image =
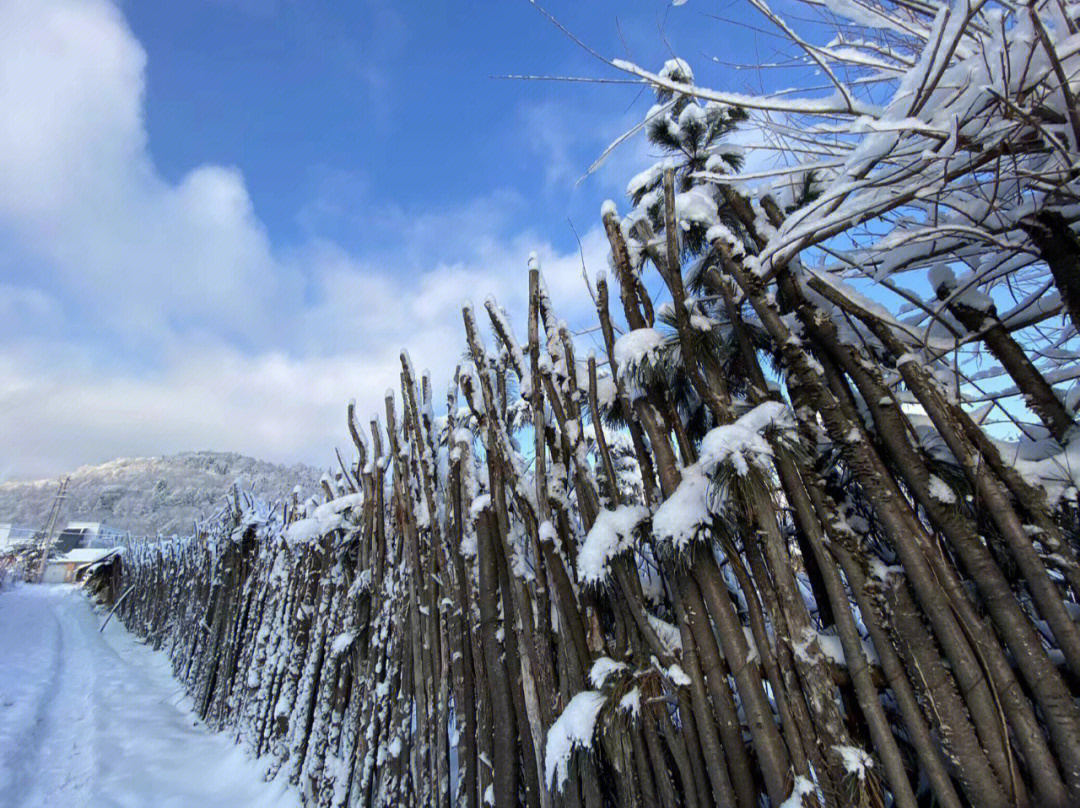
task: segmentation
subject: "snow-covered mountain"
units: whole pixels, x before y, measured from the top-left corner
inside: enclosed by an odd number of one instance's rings
[[[234,483],[263,499],[274,501],[287,499],[298,484],[306,496],[315,493],[322,471],[305,465],[281,466],[237,454],[202,451],[159,457],[117,459],[97,466],[85,466],[72,473],[59,521],[62,526],[71,521],[94,521],[137,535],[190,534],[193,522],[211,515],[223,505]],[[0,483],[0,522],[27,528],[43,528],[59,485],[58,478]]]

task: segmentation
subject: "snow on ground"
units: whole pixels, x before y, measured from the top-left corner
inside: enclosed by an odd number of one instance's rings
[[[85,594],[71,586],[21,585],[0,594],[0,808],[91,808],[191,808],[292,808],[299,805],[299,796],[282,784],[263,782],[263,767],[232,742],[228,734],[210,732],[190,710],[180,684],[173,678],[167,657],[139,643],[115,618],[99,633],[104,616],[95,612]]]

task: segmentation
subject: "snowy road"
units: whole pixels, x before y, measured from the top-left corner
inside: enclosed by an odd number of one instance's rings
[[[293,808],[299,799],[279,784],[262,782],[262,765],[248,758],[225,734],[210,733],[189,710],[165,656],[140,644],[114,619],[102,634],[98,631],[102,620],[82,593],[68,586],[20,586],[0,594],[0,808],[189,808]]]

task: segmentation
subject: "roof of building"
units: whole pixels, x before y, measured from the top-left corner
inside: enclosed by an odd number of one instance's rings
[[[50,559],[50,563],[73,563],[84,564],[97,562],[113,552],[116,548],[74,548],[63,555]]]

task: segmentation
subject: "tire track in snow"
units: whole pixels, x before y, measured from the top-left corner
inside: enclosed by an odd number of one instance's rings
[[[224,734],[211,734],[191,712],[164,656],[135,641],[114,619],[103,634],[98,631],[101,622],[82,593],[70,587],[22,586],[0,595],[0,808],[144,808],[234,808],[290,808],[299,804],[296,794],[279,784],[263,782],[263,765],[252,760]]]
[[[13,795],[25,792],[33,783],[34,763],[39,757],[50,705],[58,692],[61,669],[59,662],[63,655],[63,635],[59,620],[50,612],[24,620],[24,615],[6,607],[10,604],[4,600],[0,605],[0,642],[21,633],[28,639],[32,636],[36,638],[36,654],[16,654],[5,641],[1,646],[5,664],[0,665],[0,805]],[[28,688],[28,669],[21,662],[28,662],[31,670],[43,672],[39,688]],[[20,737],[16,737],[15,730],[20,726],[28,728]]]

